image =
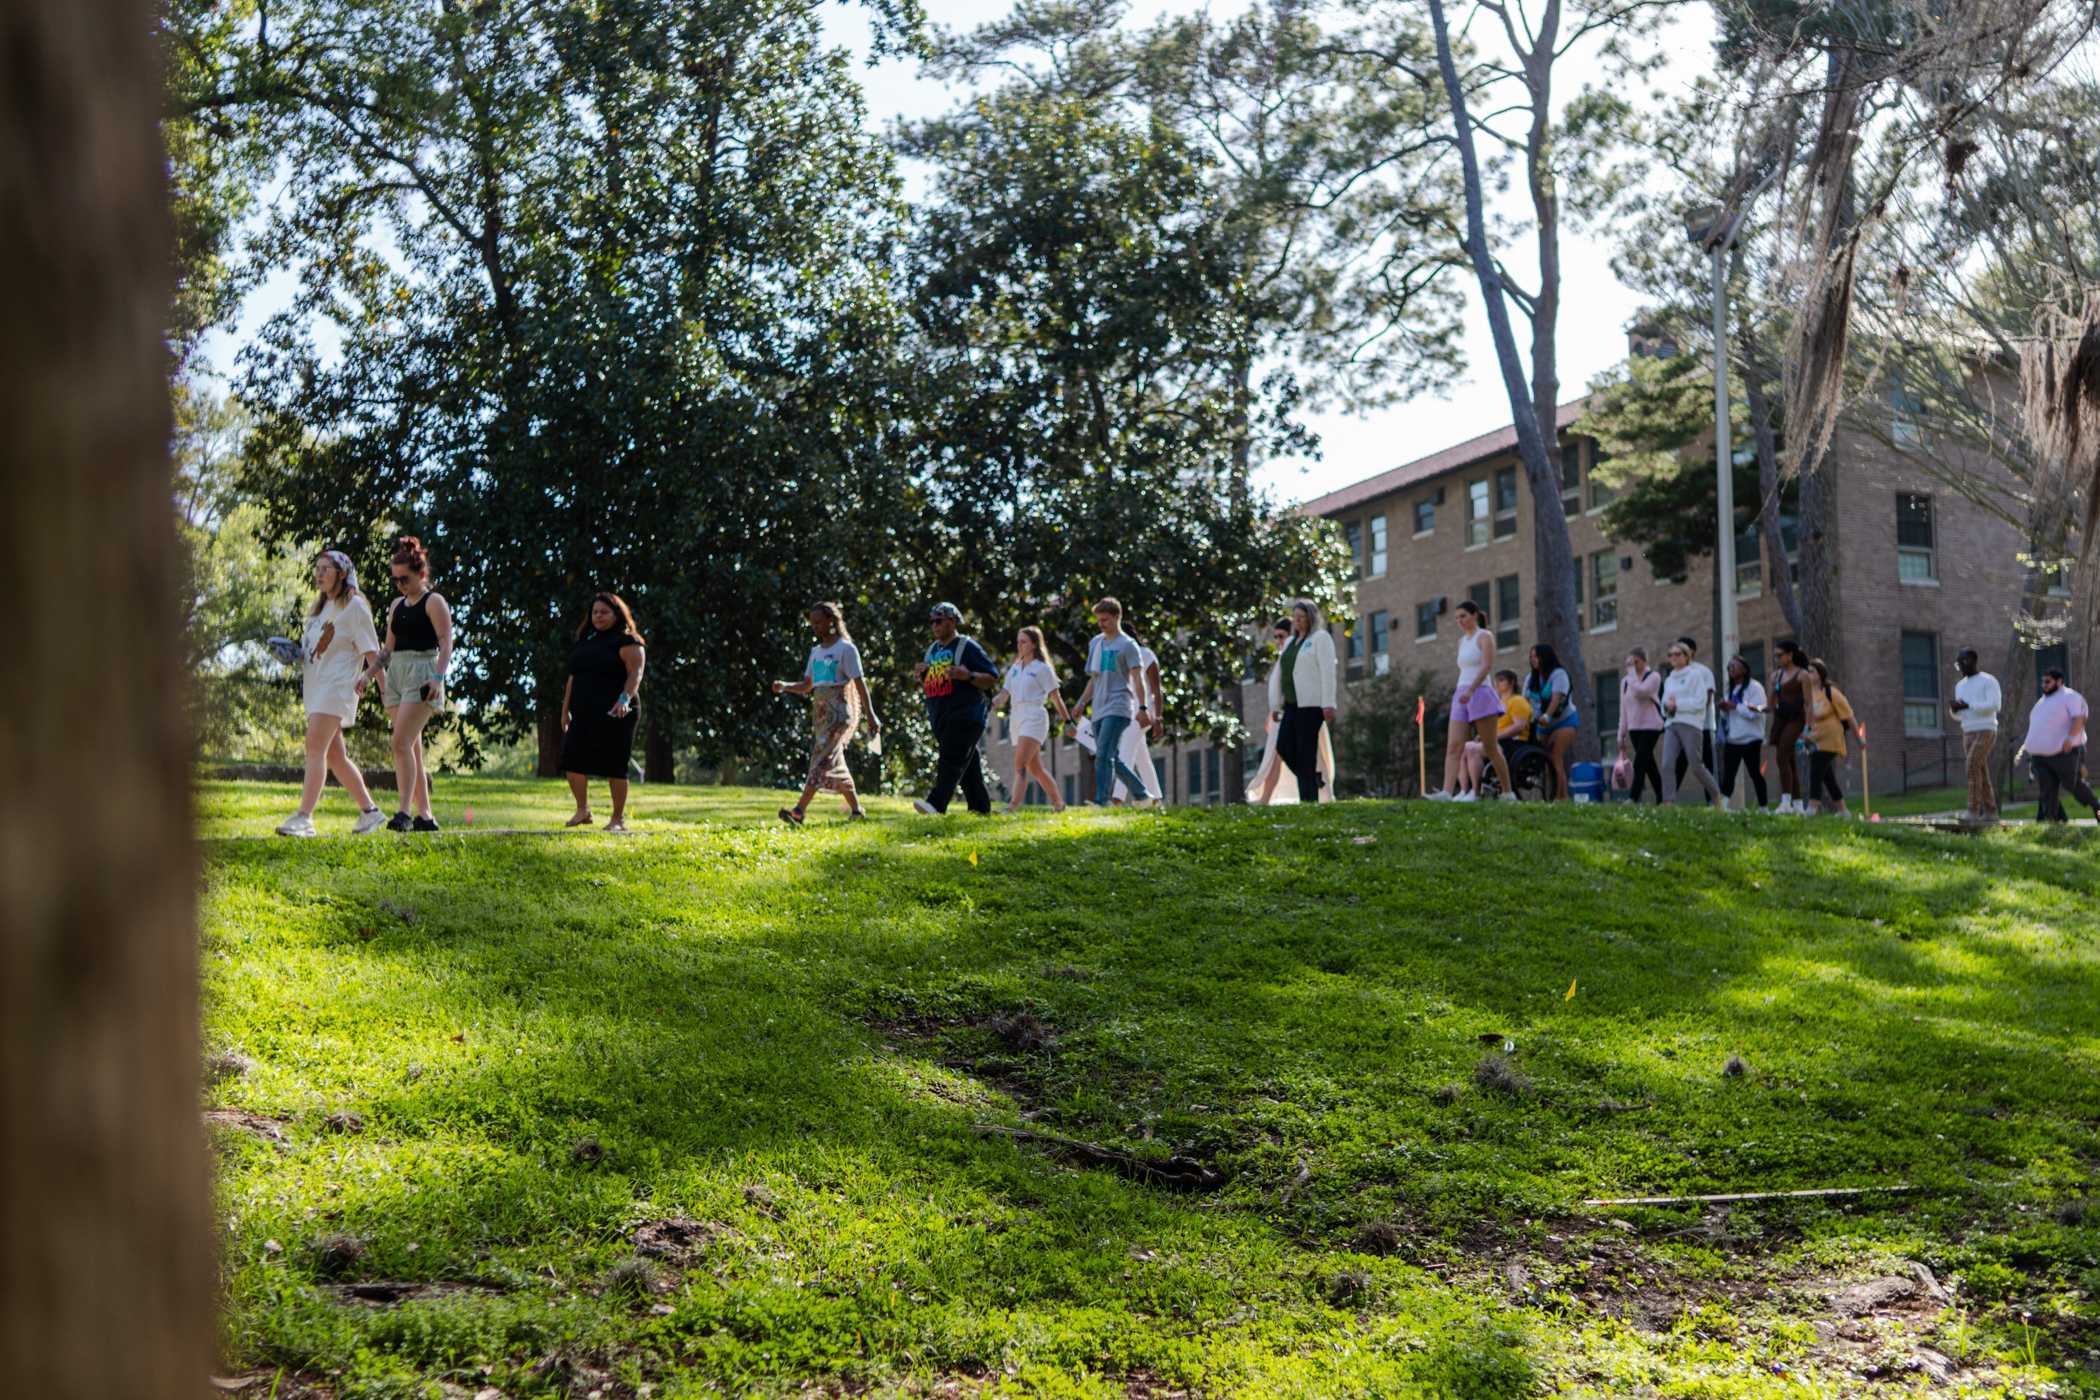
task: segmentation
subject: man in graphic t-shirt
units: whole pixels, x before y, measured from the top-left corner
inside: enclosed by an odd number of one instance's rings
[[[988,816],[992,801],[983,776],[979,746],[989,714],[988,694],[998,683],[998,671],[992,659],[976,641],[960,634],[961,613],[953,604],[937,603],[929,616],[934,638],[913,674],[921,685],[938,748],[936,779],[926,798],[914,802],[915,809],[926,815],[944,814],[959,782],[970,811]]]
[[[1135,723],[1141,728],[1149,728],[1150,700],[1145,694],[1141,652],[1136,642],[1121,630],[1122,609],[1118,600],[1106,596],[1095,604],[1095,617],[1101,633],[1090,644],[1086,665],[1088,680],[1074,713],[1083,713],[1091,700],[1095,742],[1095,805],[1105,807],[1110,803],[1113,785],[1119,777],[1133,794],[1151,795],[1143,779],[1127,766],[1120,753],[1124,732]]]

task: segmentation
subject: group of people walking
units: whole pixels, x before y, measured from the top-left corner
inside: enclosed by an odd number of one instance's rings
[[[313,562],[315,593],[297,649],[307,719],[301,804],[276,830],[286,836],[314,835],[313,813],[330,772],[359,806],[354,831],[435,832],[423,732],[447,710],[446,685],[455,644],[452,609],[432,587],[430,557],[417,537],[403,536],[388,565],[395,592],[379,622],[345,553],[327,550]],[[1769,682],[1734,655],[1718,682],[1688,635],[1671,643],[1659,668],[1639,646],[1624,654],[1612,782],[1635,802],[1702,802],[1723,810],[1741,780],[1751,784],[1757,811],[1848,814],[1842,776],[1857,720],[1829,665],[1790,640],[1778,642]],[[938,751],[933,784],[915,809],[943,815],[959,789],[971,812],[992,812],[981,744],[992,712],[1009,712],[1014,766],[1007,812],[1038,787],[1054,811],[1066,805],[1044,759],[1053,713],[1062,732],[1095,755],[1094,803],[1158,804],[1162,794],[1147,742],[1161,735],[1165,700],[1158,657],[1125,629],[1122,604],[1110,596],[1096,601],[1081,693],[1070,705],[1041,627],[1020,627],[1006,666],[962,630],[961,610],[943,601],[929,611],[930,640],[913,671]],[[1433,801],[1478,802],[1492,772],[1501,801],[1518,799],[1508,763],[1511,745],[1530,743],[1544,756],[1550,799],[1570,795],[1570,760],[1581,719],[1568,674],[1550,643],[1530,647],[1525,671],[1500,666],[1484,611],[1469,599],[1456,607],[1460,634],[1440,789],[1425,794]],[[593,594],[574,638],[561,705],[561,766],[576,804],[567,826],[594,825],[589,783],[607,781],[612,805],[608,831],[626,830],[629,774],[647,649],[626,602],[613,592]],[[1338,672],[1335,644],[1312,601],[1298,600],[1272,625],[1265,751],[1248,793],[1254,802],[1332,800]],[[801,794],[779,817],[799,827],[818,792],[838,794],[851,820],[866,816],[845,753],[864,725],[877,755],[883,729],[841,604],[824,600],[808,609],[813,638],[801,676],[771,688],[809,700],[812,742]],[[2088,705],[2057,668],[2044,673],[2020,751],[2040,788],[2040,819],[2064,821],[2066,794],[2100,818],[2100,804],[2083,773]],[[1965,647],[1950,710],[1963,735],[1970,819],[1991,822],[2000,810],[1990,773],[2003,690]],[[344,742],[365,693],[377,685],[390,727],[399,809],[382,813]],[[1765,778],[1768,747],[1779,793],[1775,807]]]
[[[359,809],[353,832],[437,832],[424,746],[425,728],[447,710],[446,687],[456,642],[451,608],[431,586],[431,559],[418,537],[403,536],[389,563],[394,592],[381,629],[347,553],[331,549],[317,556],[312,569],[316,593],[299,640],[285,657],[299,662],[306,719],[303,781],[299,807],[275,829],[285,837],[315,836],[313,814],[331,772]],[[644,642],[623,599],[603,591],[593,596],[575,638],[561,708],[561,764],[577,804],[568,826],[592,824],[587,784],[592,777],[608,780],[613,804],[607,830],[624,832],[629,767],[644,660]],[[381,811],[345,742],[365,695],[377,685],[390,728],[398,807],[391,818]]]

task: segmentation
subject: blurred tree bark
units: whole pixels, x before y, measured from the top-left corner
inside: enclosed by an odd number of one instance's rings
[[[178,562],[169,460],[171,227],[165,186],[155,6],[144,0],[10,0],[0,21],[0,315],[0,579],[15,619],[0,674],[12,701],[0,743],[0,1049],[0,1369],[7,1393],[49,1400],[143,1400],[200,1394],[210,1365],[212,1296],[207,1175],[198,1106],[198,993]]]

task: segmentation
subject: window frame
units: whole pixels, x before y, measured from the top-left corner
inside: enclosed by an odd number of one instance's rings
[[[1518,531],[1518,518],[1521,496],[1517,466],[1507,465],[1496,469],[1492,476],[1493,484],[1491,499],[1492,513],[1492,540],[1514,538]],[[1508,488],[1508,506],[1503,505],[1503,488],[1506,481]]]
[[[1494,624],[1493,633],[1498,650],[1515,647],[1521,638],[1521,572],[1498,576],[1493,582]],[[1505,585],[1514,604],[1505,612]]]
[[[1389,566],[1389,538],[1388,517],[1383,513],[1367,518],[1365,537],[1367,556],[1367,578],[1384,578]]]
[[[1415,612],[1415,639],[1417,643],[1435,640],[1438,633],[1437,623],[1441,613],[1437,606],[1438,600],[1432,599],[1418,602]],[[1425,619],[1428,624],[1428,630],[1422,630]]]
[[[1904,732],[1906,736],[1939,737],[1944,731],[1942,712],[1943,695],[1940,674],[1941,651],[1939,633],[1903,628],[1899,634],[1899,669],[1901,678]],[[1914,667],[1910,655],[1912,642],[1922,642],[1929,650],[1929,654],[1919,666]],[[1913,691],[1913,672],[1924,677],[1929,695],[1922,689]]]
[[[1351,555],[1352,563],[1352,578],[1360,580],[1365,577],[1364,524],[1361,519],[1344,522],[1343,529],[1346,544]]]
[[[1937,516],[1935,498],[1930,493],[1912,492],[1896,492],[1896,553],[1898,582],[1908,586],[1935,587],[1939,584],[1937,565]],[[1922,522],[1926,540],[1924,544],[1904,543],[1905,524],[1917,524],[1915,520],[1906,520],[1906,513],[1915,509],[1922,505]],[[1905,573],[1906,560],[1922,560],[1923,574]]]
[[[1389,611],[1381,609],[1371,612],[1367,618],[1369,667],[1371,674],[1382,677],[1390,672],[1390,645],[1391,619]]]
[[[1493,503],[1489,479],[1484,477],[1468,482],[1466,490],[1466,550],[1482,548],[1492,542]]]
[[[1437,503],[1433,495],[1419,499],[1413,503],[1412,510],[1413,538],[1419,539],[1434,533]],[[1428,524],[1423,523],[1425,510]]]
[[[1619,557],[1614,547],[1593,551],[1588,558],[1589,584],[1587,610],[1588,631],[1592,634],[1615,631],[1618,625],[1617,608],[1620,570]],[[1598,563],[1609,560],[1610,570],[1610,589],[1608,593],[1603,590],[1604,579]]]

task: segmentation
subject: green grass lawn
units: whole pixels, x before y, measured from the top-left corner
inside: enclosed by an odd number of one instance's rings
[[[721,789],[637,790],[637,834],[465,835],[466,826],[553,827],[568,809],[556,784],[458,779],[440,786],[442,836],[254,841],[290,808],[289,788],[205,785],[204,971],[224,1274],[226,1368],[258,1396],[979,1394],[1324,1396],[2100,1394],[2100,1208],[2084,1204],[2100,1169],[2100,841],[2088,827],[1963,837],[1884,826],[1666,812],[1381,804],[924,820],[891,799],[853,828],[822,808],[800,832],[770,821],[779,794]],[[1913,1193],[1722,1207],[1588,1208],[1591,1197],[1906,1185]],[[348,829],[347,801],[331,792],[322,829]]]

